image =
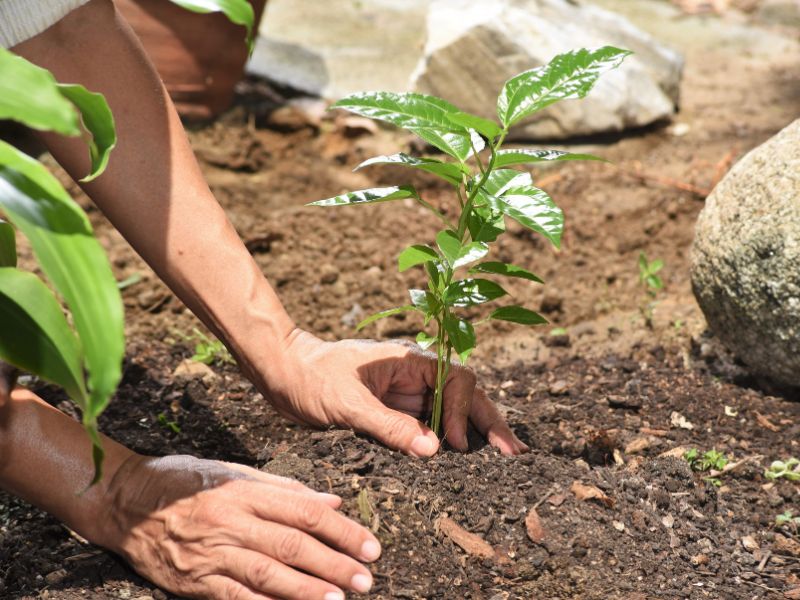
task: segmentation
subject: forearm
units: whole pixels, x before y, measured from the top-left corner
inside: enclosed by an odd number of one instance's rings
[[[206,185],[176,112],[159,79],[127,24],[115,11],[110,0],[94,0],[41,35],[15,48],[16,52],[53,72],[59,81],[78,83],[104,94],[115,116],[118,140],[106,173],[83,188],[134,248],[197,316],[227,343],[237,357],[272,362],[269,350],[293,330],[295,326]],[[89,171],[88,152],[80,140],[46,135],[48,149],[76,180]]]
[[[108,516],[110,492],[121,474],[132,466],[141,456],[103,436],[103,444],[106,454],[103,467],[105,475],[102,481],[87,490],[94,473],[90,440],[79,423],[44,402],[27,390],[17,389],[12,394],[9,402],[0,402],[0,487],[51,513],[82,535],[102,545],[109,545],[109,535],[114,533],[100,524],[110,522]]]

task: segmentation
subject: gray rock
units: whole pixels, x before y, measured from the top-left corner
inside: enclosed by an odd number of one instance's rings
[[[692,258],[692,284],[695,295],[712,331],[756,374],[790,386],[800,386],[800,120],[797,120],[765,143],[747,154],[714,189],[698,219]]]
[[[631,127],[640,127],[671,116],[677,108],[683,61],[679,54],[660,44],[622,17],[599,7],[566,0],[496,0],[490,3],[467,0],[434,0],[428,14],[428,39],[423,57],[414,75],[414,89],[440,96],[457,104],[464,110],[491,118],[499,91],[506,80],[520,72],[547,63],[554,55],[577,48],[611,45],[632,50],[636,53],[627,59],[621,68],[602,77],[591,94],[585,99],[558,103],[514,128],[511,137],[531,139],[549,139],[616,131]]]

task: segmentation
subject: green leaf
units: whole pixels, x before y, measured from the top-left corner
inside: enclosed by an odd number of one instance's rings
[[[362,92],[344,98],[333,104],[330,108],[341,108],[366,117],[387,122],[415,133],[427,142],[462,162],[466,160],[472,151],[471,136],[467,129],[451,121],[447,115],[460,112],[455,106],[439,98],[418,93],[368,92]]]
[[[444,325],[449,341],[457,353],[462,364],[466,364],[469,357],[476,345],[476,335],[473,326],[468,322],[449,314],[445,316]]]
[[[495,122],[478,116],[463,112],[447,113],[447,118],[452,122],[468,129],[472,129],[491,141],[502,133],[502,128]]]
[[[51,73],[4,49],[0,49],[0,119],[11,119],[38,130],[54,132],[70,136],[76,136],[81,134],[78,115],[73,105],[61,93]]]
[[[494,242],[505,230],[504,214],[493,211],[487,207],[475,207],[471,212],[467,219],[467,225],[472,239],[477,242]]]
[[[398,258],[398,268],[401,273],[414,266],[426,263],[427,262],[439,259],[439,255],[431,248],[425,245],[412,245],[402,251]]]
[[[533,186],[533,181],[530,174],[511,169],[496,169],[491,172],[481,188],[481,195],[488,194],[495,196],[502,195],[509,188],[514,187]],[[473,184],[477,184],[481,177],[477,177],[473,180]]]
[[[83,125],[92,136],[89,146],[92,169],[90,174],[83,178],[81,182],[88,182],[99,176],[107,166],[110,154],[117,142],[114,119],[106,100],[102,94],[90,92],[81,85],[73,84],[58,84],[58,88],[63,95],[72,102],[80,110]]]
[[[455,185],[459,185],[466,171],[461,164],[446,163],[435,159],[413,157],[404,153],[400,153],[392,155],[375,157],[367,160],[358,165],[355,170],[358,170],[367,166],[378,164],[396,164],[418,169],[431,173],[438,176]]]
[[[443,230],[438,233],[436,237],[436,242],[440,250],[447,261],[452,267],[457,260],[462,250],[462,245],[460,240],[456,233],[451,230]]]
[[[589,154],[583,154],[552,150],[508,149],[510,150],[501,150],[496,153],[494,167],[499,168],[516,165],[552,161],[585,160],[605,161],[605,159]]]
[[[436,337],[431,336],[424,332],[419,332],[416,337],[416,341],[422,350],[426,350],[436,343],[437,341]]]
[[[662,259],[655,259],[648,265],[648,270],[650,274],[654,274],[660,271],[664,267],[664,263]]]
[[[549,323],[547,319],[535,312],[516,305],[499,308],[493,311],[488,318],[493,319],[507,321],[525,325],[536,325]]]
[[[526,227],[545,236],[555,247],[559,249],[563,230],[564,217],[561,210],[544,191],[534,187],[519,187],[509,189],[500,197],[490,197],[489,201],[492,207]]]
[[[16,242],[15,230],[12,225],[0,218],[0,267],[15,267],[17,263]]]
[[[35,374],[45,380],[60,386],[80,405],[86,406],[88,400],[83,378],[81,349],[77,338],[69,326],[58,301],[42,281],[32,274],[13,268],[0,268],[0,322],[4,323],[0,339],[0,358],[21,369]]]
[[[410,185],[379,188],[373,188],[347,193],[334,197],[309,203],[306,206],[339,206],[383,202],[398,199],[408,198],[417,196],[415,189]]]
[[[70,311],[83,349],[85,368],[88,373],[89,402],[84,408],[84,423],[89,430],[107,404],[119,381],[124,347],[123,309],[120,294],[104,251],[95,238],[85,214],[42,165],[4,142],[0,142],[0,204],[10,222],[26,236],[45,274],[65,300]]]
[[[457,259],[453,265],[454,269],[467,265],[486,256],[489,251],[489,247],[485,242],[477,241],[468,244],[464,246],[459,254]]]
[[[250,3],[246,0],[170,0],[175,4],[193,12],[205,14],[215,12],[222,12],[232,23],[246,27],[247,32],[246,41],[251,54],[254,47],[254,25],[255,17],[253,9]]]
[[[485,303],[508,294],[499,284],[492,281],[484,279],[465,279],[451,283],[447,288],[445,292],[445,301],[448,306],[461,307],[467,307]]]
[[[470,269],[470,274],[481,273],[487,273],[519,278],[528,280],[544,284],[543,280],[533,273],[521,267],[501,262],[484,262]]]
[[[498,99],[497,112],[501,122],[507,128],[524,118],[562,99],[583,98],[589,93],[601,74],[618,66],[632,52],[608,46],[595,49],[582,49],[561,54],[552,59],[549,64],[527,71],[509,79],[505,84]]]
[[[429,316],[436,312],[439,303],[434,295],[429,291],[417,289],[410,289],[409,293],[413,306],[420,310],[427,316]]]
[[[371,315],[364,319],[356,326],[359,331],[368,325],[378,320],[385,318],[405,312],[416,310],[416,307],[411,305],[406,305],[382,311]]]

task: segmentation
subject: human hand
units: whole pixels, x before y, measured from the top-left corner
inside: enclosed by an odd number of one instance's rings
[[[373,561],[380,555],[380,547],[373,534],[335,510],[342,502],[338,496],[318,493],[291,479],[270,475],[247,467],[184,456],[155,458],[136,455],[116,473],[110,485],[110,502],[98,542],[125,557],[138,573],[160,586],[184,597],[218,600],[267,600],[275,598],[294,600],[343,600],[343,590],[367,592],[373,577],[359,561]]]
[[[268,382],[262,382],[269,399],[280,413],[290,419],[312,426],[338,425],[367,434],[394,448],[416,456],[431,456],[438,450],[439,441],[432,431],[418,420],[429,411],[436,378],[436,357],[419,349],[416,345],[394,342],[382,343],[369,340],[347,340],[336,342],[325,342],[297,328],[287,339],[280,361],[279,376]],[[475,374],[469,369],[455,363],[450,370],[444,389],[443,412],[444,437],[456,449],[466,451],[468,447],[466,432],[468,419],[501,453],[512,455],[527,451],[528,447],[515,436],[494,404],[476,384]]]

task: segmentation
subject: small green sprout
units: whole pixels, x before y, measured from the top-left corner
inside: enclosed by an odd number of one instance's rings
[[[653,313],[656,305],[655,298],[664,285],[661,277],[657,274],[664,266],[663,260],[659,259],[649,261],[644,252],[640,252],[638,260],[639,280],[645,290],[647,297],[645,301],[640,307],[640,311],[645,321],[646,326],[651,330],[653,326]]]
[[[490,253],[490,245],[505,232],[507,219],[541,235],[559,249],[565,220],[563,213],[546,192],[536,186],[528,165],[544,162],[574,160],[599,160],[595,156],[553,150],[509,149],[502,147],[513,125],[560,100],[585,97],[603,73],[619,66],[631,51],[607,46],[593,49],[581,49],[558,55],[549,63],[511,77],[501,89],[496,105],[497,120],[467,113],[439,97],[417,93],[363,92],[345,98],[331,105],[365,117],[380,120],[410,131],[451,158],[416,157],[403,153],[369,158],[356,169],[378,164],[388,164],[421,170],[443,179],[454,191],[446,209],[432,205],[412,185],[390,186],[349,192],[309,204],[322,207],[352,206],[406,199],[431,212],[444,227],[426,243],[407,246],[398,257],[399,272],[420,267],[426,274],[427,284],[423,289],[409,289],[410,303],[369,316],[358,325],[359,329],[379,319],[411,311],[420,314],[424,325],[416,340],[421,347],[436,352],[437,366],[430,425],[438,436],[441,424],[443,391],[453,359],[465,364],[477,345],[475,325],[491,319],[532,326],[547,323],[544,317],[515,303],[496,308],[476,322],[464,313],[511,294],[490,277],[506,277],[544,283],[538,276],[522,267],[494,260],[479,262]]]
[[[764,474],[767,479],[774,480],[781,478],[784,478],[790,481],[800,481],[800,460],[793,457],[785,461],[776,460],[771,463],[770,467],[766,470]]]
[[[177,434],[181,432],[181,428],[179,426],[176,421],[168,419],[167,415],[163,412],[158,415],[157,420],[160,425],[165,428]]]
[[[708,470],[722,471],[729,462],[729,458],[725,456],[725,454],[714,449],[706,451],[701,455],[695,447],[684,453],[684,458],[689,464],[692,469],[699,472],[710,471]]]
[[[800,516],[795,516],[791,510],[788,510],[783,513],[776,516],[775,521],[775,525],[779,527],[784,526],[790,526],[796,528],[800,527]]]
[[[191,357],[191,360],[209,365],[214,364],[235,364],[233,357],[221,341],[211,338],[196,328],[193,328],[191,334],[187,335],[173,329],[173,333],[185,341],[194,343],[194,350],[195,354]]]

